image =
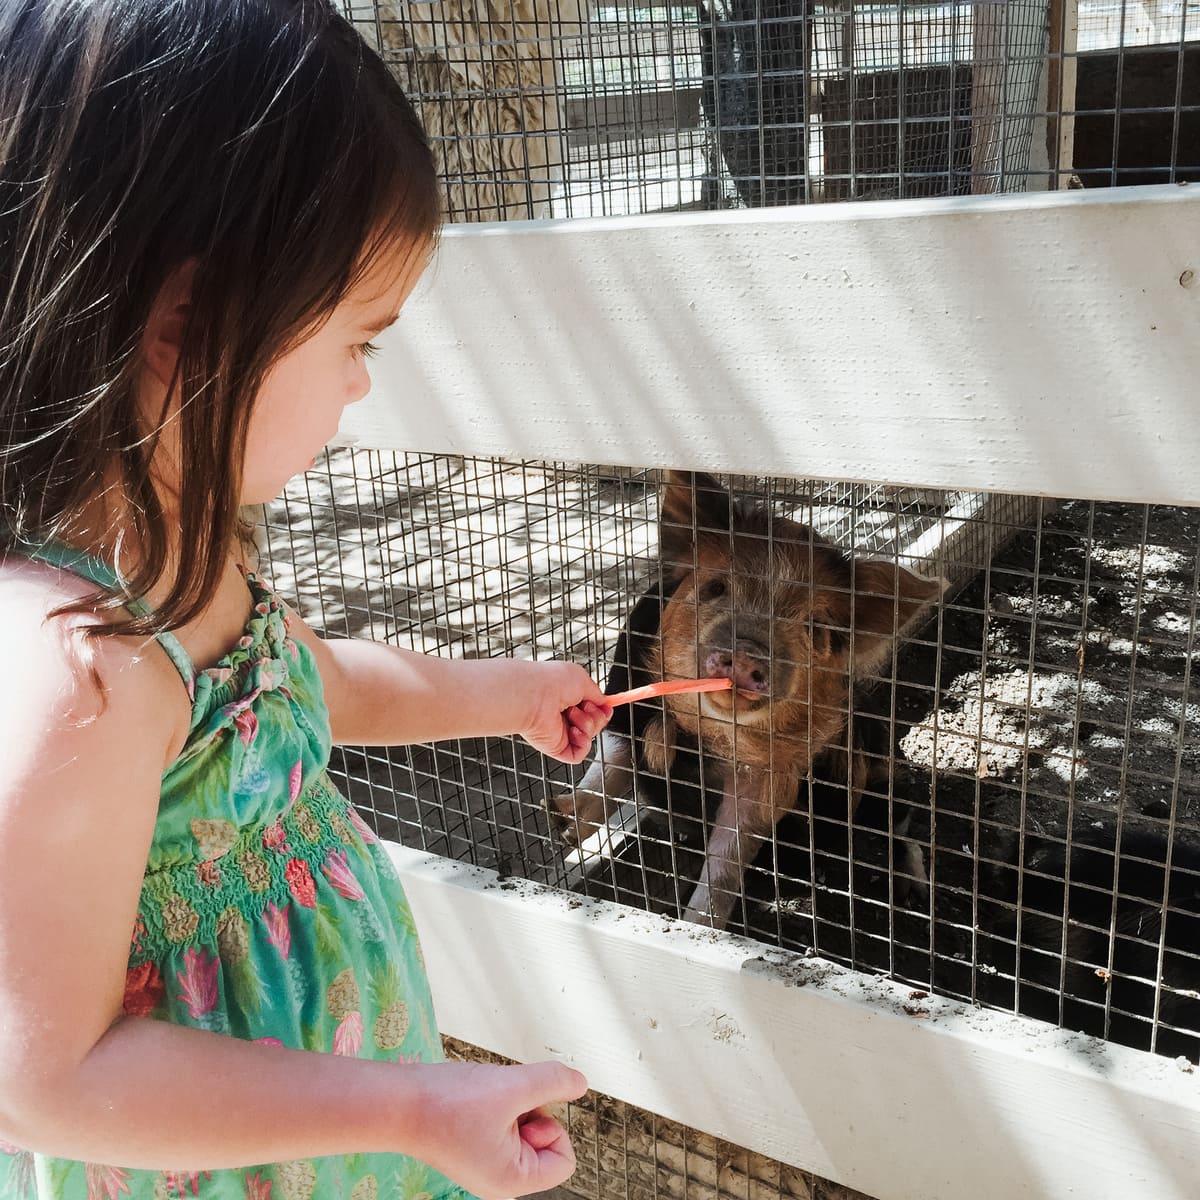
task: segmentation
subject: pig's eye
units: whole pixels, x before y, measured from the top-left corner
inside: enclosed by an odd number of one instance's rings
[[[711,579],[700,588],[699,595],[701,602],[711,602],[719,599],[726,594],[727,588],[725,582],[720,579]]]

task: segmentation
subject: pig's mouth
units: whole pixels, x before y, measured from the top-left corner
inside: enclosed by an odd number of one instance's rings
[[[743,711],[770,703],[770,674],[766,664],[757,656],[740,651],[732,653],[718,650],[710,652],[703,665],[705,674],[712,678],[728,678],[733,685],[730,691],[706,694],[706,700],[720,710]]]
[[[749,681],[738,678],[737,674],[732,672],[709,672],[709,678],[729,678],[734,685],[730,690],[704,694],[703,700],[717,711],[726,712],[748,711],[758,707],[769,705],[771,698],[768,681]]]
[[[769,692],[735,685],[731,690],[704,694],[702,700],[710,716],[723,721],[750,722],[758,724],[769,720],[771,698]]]
[[[769,704],[771,699],[769,691],[738,686],[735,682],[734,688],[728,693],[717,693],[717,695],[728,695],[730,699],[729,703],[735,708],[741,707],[746,708]]]

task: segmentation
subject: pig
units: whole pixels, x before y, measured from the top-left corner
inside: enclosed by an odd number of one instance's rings
[[[597,756],[575,788],[553,799],[565,840],[577,843],[604,822],[608,802],[630,796],[638,771],[667,779],[690,752],[699,753],[705,787],[720,792],[703,864],[684,914],[685,920],[725,928],[741,894],[745,870],[782,816],[795,809],[813,771],[849,782],[847,819],[853,818],[870,766],[847,733],[855,683],[887,666],[898,637],[940,598],[946,581],[924,577],[890,560],[849,557],[807,526],[776,514],[763,503],[736,499],[711,475],[668,470],[664,475],[660,507],[660,581],[635,604],[620,638],[607,690],[613,692],[655,680],[713,677],[731,679],[730,690],[675,696],[614,711]],[[926,879],[919,849],[908,847],[908,874],[920,885]]]

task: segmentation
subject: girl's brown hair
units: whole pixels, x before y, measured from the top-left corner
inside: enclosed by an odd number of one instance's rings
[[[96,599],[114,618],[102,632],[141,634],[177,627],[201,613],[213,594],[226,553],[236,544],[243,447],[256,393],[272,361],[328,316],[379,251],[400,245],[424,255],[438,226],[437,186],[430,152],[413,110],[381,60],[325,0],[3,0],[0,17],[0,547],[54,537],[71,543],[96,539],[83,523],[101,488],[112,488],[138,554],[124,594]],[[171,531],[149,470],[160,431],[143,427],[136,402],[142,336],[157,294],[174,271],[194,260],[195,277],[178,370],[181,506]],[[116,610],[166,576],[171,586],[153,614],[139,618]]]

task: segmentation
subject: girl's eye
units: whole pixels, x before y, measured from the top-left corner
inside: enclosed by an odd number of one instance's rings
[[[360,344],[355,348],[356,357],[367,358],[373,357],[378,353],[379,347],[372,342],[368,341]]]

